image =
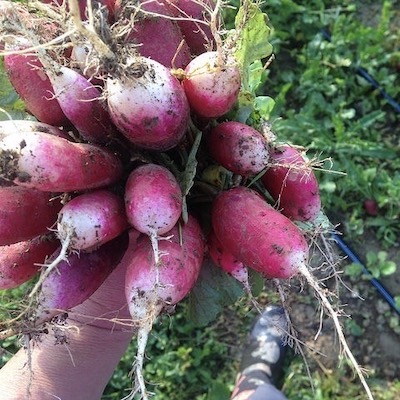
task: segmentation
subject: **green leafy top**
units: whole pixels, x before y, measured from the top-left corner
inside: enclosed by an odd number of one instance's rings
[[[242,90],[254,93],[254,82],[251,86],[252,78],[251,74],[255,70],[250,67],[254,62],[258,62],[272,54],[272,46],[268,41],[271,31],[266,22],[268,18],[266,14],[262,12],[258,5],[248,0],[244,0],[242,5],[239,9],[235,19],[235,29],[232,35],[234,35],[236,40],[236,46],[235,57],[239,64],[241,69],[242,85]]]

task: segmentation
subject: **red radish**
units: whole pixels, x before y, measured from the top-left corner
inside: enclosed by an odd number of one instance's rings
[[[321,202],[318,182],[312,169],[299,151],[293,147],[288,145],[280,145],[270,150],[270,160],[271,166],[261,178],[263,184],[268,191],[277,203],[277,208],[286,216],[294,220],[301,221],[312,221],[319,215],[321,208]]]
[[[84,140],[93,143],[104,144],[112,140],[116,133],[116,129],[112,123],[107,110],[101,101],[101,91],[92,84],[81,74],[70,68],[65,67],[61,67],[55,71],[46,70],[53,86],[54,92],[57,99],[63,112],[78,131]]]
[[[369,198],[371,199],[365,199],[363,203],[364,208],[368,216],[377,216],[379,212],[379,208],[377,203],[375,199]]]
[[[53,197],[51,193],[44,192],[33,189],[16,186],[11,186],[7,187],[0,187],[0,246],[11,244],[32,239],[36,236],[47,233],[49,228],[53,227],[57,220],[57,214],[62,206],[59,199]]]
[[[62,243],[68,241],[68,247],[72,249],[81,250],[92,250],[120,235],[128,226],[123,199],[109,190],[98,190],[91,192],[82,194],[74,198],[64,205],[60,211],[58,216],[57,229],[58,236]]]
[[[124,234],[103,245],[94,251],[89,253],[73,254],[69,255],[68,259],[58,264],[57,270],[53,270],[45,278],[42,282],[39,298],[39,305],[37,309],[35,324],[40,325],[49,320],[59,313],[64,312],[80,304],[92,295],[101,285],[108,276],[118,264],[127,248],[128,242],[128,236]],[[57,249],[54,255],[60,253]]]
[[[0,289],[11,289],[19,286],[29,280],[38,273],[39,268],[38,264],[44,263],[47,256],[52,254],[59,246],[59,242],[53,238],[41,237],[37,237],[31,240],[24,241],[0,247]]]
[[[208,137],[208,148],[211,155],[218,163],[230,171],[243,176],[248,176],[255,175],[264,169],[267,165],[269,158],[269,147],[265,139],[262,134],[253,128],[243,123],[232,121],[228,121],[220,124],[212,129]]]
[[[190,48],[193,55],[198,55],[208,50],[212,50],[214,43],[214,39],[210,27],[211,13],[213,13],[215,6],[213,0],[204,0],[200,1],[194,0],[164,0],[165,3],[169,4],[173,14],[178,18],[177,22],[182,32],[184,37]],[[216,28],[219,29],[219,22]]]
[[[138,326],[138,349],[134,368],[135,370],[137,387],[141,392],[142,399],[148,399],[142,372],[144,354],[149,333],[155,320],[164,310],[178,303],[190,292],[198,277],[203,260],[204,242],[200,226],[194,218],[189,216],[188,222],[179,229],[175,227],[168,233],[173,239],[160,242],[160,249],[163,254],[158,266],[155,261],[151,241],[145,236],[138,242],[137,247],[133,249],[129,248],[121,262],[127,267],[125,291],[132,319]],[[125,399],[133,399],[133,393]]]
[[[18,133],[25,132],[42,132],[65,138],[65,139],[72,140],[72,138],[66,131],[54,126],[44,123],[36,121],[26,120],[7,120],[5,121],[0,121],[0,140],[7,135],[18,132]]]
[[[61,109],[58,102],[54,97],[53,87],[48,77],[45,72],[41,63],[36,56],[27,54],[12,54],[4,56],[4,65],[8,75],[9,79],[16,91],[24,102],[28,111],[40,121],[55,126],[64,126],[70,124],[67,118]]]
[[[182,205],[183,201],[181,188],[173,174],[166,168],[162,166],[154,164],[147,164],[139,167],[132,171],[128,178],[125,188],[125,199],[126,213],[129,223],[140,232],[147,234],[151,239],[153,245],[156,261],[159,262],[158,245],[159,235],[165,234],[175,226],[182,213]]]
[[[135,14],[135,20],[131,30],[127,34],[125,42],[132,42],[138,45],[137,49],[141,56],[153,59],[168,68],[185,68],[191,59],[190,49],[184,40],[182,33],[177,23],[171,18],[172,16],[168,7],[157,1],[140,0],[134,4],[139,8]],[[125,9],[125,13],[128,17],[134,12],[129,2]]]
[[[291,221],[268,204],[256,191],[243,187],[237,187],[220,193],[214,201],[212,209],[212,226],[215,234],[225,249],[245,265],[261,273],[268,278],[289,278],[297,274],[308,261],[309,253],[308,245],[300,229]]]
[[[165,151],[174,147],[179,143],[186,131],[189,118],[189,108],[185,94],[178,80],[172,76],[169,70],[161,64],[153,60],[143,57],[133,57],[129,61],[125,69],[130,72],[130,77],[122,78],[110,77],[107,81],[108,104],[112,120],[120,131],[134,144],[142,148],[159,151]]]
[[[58,256],[54,253],[51,261],[43,265],[46,269],[41,278],[36,284],[32,292],[33,293],[38,289],[42,282],[62,262],[69,259],[68,250],[75,250],[89,252],[93,252],[100,246],[119,236],[124,230],[128,228],[128,222],[126,218],[123,199],[108,190],[98,190],[91,192],[82,194],[74,198],[65,205],[64,205],[59,214],[57,225],[57,233],[62,245],[58,252]]]
[[[210,118],[214,118],[222,116],[230,110],[237,100],[241,85],[241,81],[240,72],[238,66],[234,60],[230,58],[226,59],[217,52],[206,52],[193,59],[188,65],[185,70],[185,78],[183,81],[183,86],[191,108],[198,114],[203,117]]]
[[[7,136],[0,141],[0,176],[8,179],[19,185],[44,191],[57,192],[65,192],[104,187],[113,183],[120,179],[123,171],[122,163],[116,155],[104,148],[89,144],[73,143],[65,139],[41,132],[29,132],[28,134],[22,133],[16,133]]]

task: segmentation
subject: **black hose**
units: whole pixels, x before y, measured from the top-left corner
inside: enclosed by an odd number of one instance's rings
[[[363,274],[369,278],[370,282],[377,290],[380,294],[400,316],[400,308],[398,307],[394,298],[378,279],[374,277],[371,273],[363,264],[355,253],[350,248],[340,236],[336,234],[331,234],[334,240],[342,251],[347,255],[352,262],[361,266]]]
[[[388,94],[378,82],[363,68],[358,66],[359,67],[355,67],[355,69],[356,73],[365,79],[373,88],[377,89],[380,93],[395,110],[399,113],[400,113],[400,104]],[[329,32],[325,29],[321,29],[321,33],[326,40],[331,41],[331,36]]]

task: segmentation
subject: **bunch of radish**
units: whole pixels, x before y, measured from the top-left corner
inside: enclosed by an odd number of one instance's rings
[[[327,311],[336,315],[319,284],[308,270],[310,242],[298,222],[313,223],[322,212],[318,184],[311,163],[297,147],[269,139],[259,125],[239,119],[240,98],[247,90],[245,83],[248,65],[236,57],[235,42],[240,43],[241,29],[224,37],[220,1],[204,0],[97,1],[49,0],[30,8],[6,1],[0,1],[0,12],[5,22],[0,28],[4,65],[10,81],[25,104],[30,120],[0,122],[0,289],[11,289],[35,277],[30,299],[37,297],[37,307],[29,319],[32,330],[40,329],[59,313],[67,311],[90,297],[116,266],[122,263],[126,269],[125,293],[138,339],[138,353],[135,364],[136,384],[129,398],[139,391],[144,400],[148,397],[142,373],[142,367],[147,338],[157,317],[185,298],[196,284],[205,257],[240,281],[251,295],[247,269],[253,269],[266,279],[288,279],[303,275],[320,296]],[[250,0],[243,0],[238,25],[245,30],[253,12],[262,13]],[[1,332],[0,337],[29,331],[25,324]],[[218,171],[225,179],[210,180],[210,171]]]

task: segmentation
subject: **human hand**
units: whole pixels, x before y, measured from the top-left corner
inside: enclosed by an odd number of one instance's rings
[[[130,318],[124,291],[124,283],[125,271],[123,265],[119,265],[111,274],[103,284],[88,300],[71,310],[64,326],[60,326],[60,329],[52,330],[39,341],[27,341],[27,348],[19,350],[15,356],[0,370],[0,400],[20,400],[24,399],[35,400],[59,399],[66,400],[100,400],[101,395],[121,357],[125,352],[132,338],[133,330],[129,323]],[[60,333],[65,333],[65,343],[55,344]]]

